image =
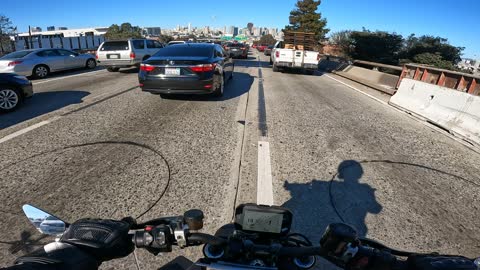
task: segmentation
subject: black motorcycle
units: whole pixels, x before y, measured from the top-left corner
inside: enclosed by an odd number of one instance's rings
[[[164,270],[171,269],[204,269],[229,270],[240,269],[244,270],[259,269],[263,270],[290,269],[310,269],[316,264],[316,256],[322,257],[344,269],[412,269],[413,262],[416,269],[480,269],[480,259],[474,260],[459,256],[453,256],[434,254],[421,254],[396,250],[370,239],[359,238],[354,228],[342,223],[332,223],[326,229],[317,247],[307,237],[299,233],[290,233],[293,216],[289,210],[281,207],[250,204],[244,204],[236,207],[234,222],[223,226],[213,235],[197,232],[202,229],[204,216],[202,211],[194,209],[186,212],[181,216],[159,218],[140,224],[132,222],[130,234],[133,242],[137,248],[144,248],[156,255],[162,252],[172,252],[172,247],[177,246],[181,248],[203,245],[203,257],[195,263],[183,257],[179,257],[160,268]],[[30,222],[42,233],[60,237],[70,224],[40,209],[30,205],[24,205],[23,209]]]

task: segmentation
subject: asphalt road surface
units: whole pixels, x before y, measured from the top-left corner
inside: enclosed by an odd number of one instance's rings
[[[361,235],[370,237],[400,249],[480,256],[480,218],[480,181],[479,154],[422,123],[323,74],[309,75],[273,72],[265,56],[252,53],[249,60],[236,60],[234,79],[227,83],[224,98],[186,96],[167,99],[139,91],[135,68],[114,74],[100,69],[95,71],[59,74],[52,78],[34,82],[35,96],[16,112],[0,115],[0,212],[2,216],[0,238],[0,266],[10,265],[16,257],[41,246],[52,239],[36,232],[22,213],[21,206],[26,203],[37,205],[70,222],[83,217],[121,218],[125,216],[139,217],[142,221],[161,216],[178,215],[191,208],[201,208],[206,215],[204,232],[214,233],[216,228],[231,220],[234,206],[244,202],[270,202],[290,208],[294,214],[294,230],[304,233],[317,243],[327,224],[333,222],[346,222],[356,227]],[[137,250],[141,269],[156,269],[176,256],[171,254],[155,257],[143,250]],[[134,269],[135,263],[133,255],[126,258],[104,263],[102,269]],[[177,251],[175,255],[184,255],[193,260],[201,255],[200,247]],[[330,268],[328,264],[321,264],[319,268]]]

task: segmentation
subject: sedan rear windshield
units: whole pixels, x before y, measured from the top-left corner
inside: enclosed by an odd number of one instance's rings
[[[129,46],[128,41],[107,41],[109,42],[105,42],[100,50],[103,51],[110,51],[125,50],[129,50]]]
[[[177,45],[175,46],[169,46],[162,49],[157,52],[154,56],[168,56],[175,57],[179,56],[192,57],[211,57],[213,54],[213,47],[209,46],[197,46],[181,45]]]
[[[3,56],[0,59],[13,59],[25,57],[27,55],[33,52],[34,51],[16,51],[18,52],[13,52]]]
[[[244,47],[244,44],[238,43],[231,43],[226,46],[230,47]]]

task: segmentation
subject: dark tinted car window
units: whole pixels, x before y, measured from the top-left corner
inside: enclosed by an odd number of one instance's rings
[[[77,54],[71,51],[65,50],[57,50],[57,51],[60,55],[65,56],[75,55]]]
[[[144,49],[145,47],[144,40],[133,40],[132,43],[134,48],[137,49]],[[148,42],[147,40],[147,44],[148,46]]]
[[[164,47],[160,42],[156,41],[154,41],[154,45],[155,47],[153,48],[163,48]],[[147,45],[148,47],[148,42]]]
[[[244,44],[240,43],[230,43],[226,45],[229,47],[244,47]]]
[[[21,58],[33,52],[31,51],[16,51],[18,52],[13,52],[3,56],[0,59],[10,59]]]
[[[173,46],[169,46],[163,49],[158,51],[154,56],[183,56],[190,57],[194,56],[207,57],[212,57],[213,53],[213,46],[198,46],[180,45],[177,45]]]
[[[37,53],[36,54],[36,55],[42,57],[46,57],[59,56],[58,52],[55,50],[43,50],[45,51],[41,51]]]
[[[153,40],[147,40],[146,42],[147,44],[147,48],[155,48],[155,44]]]
[[[109,42],[105,42],[101,49],[101,51],[107,51],[124,50],[128,50],[129,48],[128,41],[107,41]]]

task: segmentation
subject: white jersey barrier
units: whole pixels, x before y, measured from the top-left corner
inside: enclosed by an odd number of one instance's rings
[[[397,91],[391,98],[389,102],[390,104],[420,116],[437,125],[459,136],[477,146],[480,146],[480,96],[476,96],[448,88],[406,78],[403,78]]]

